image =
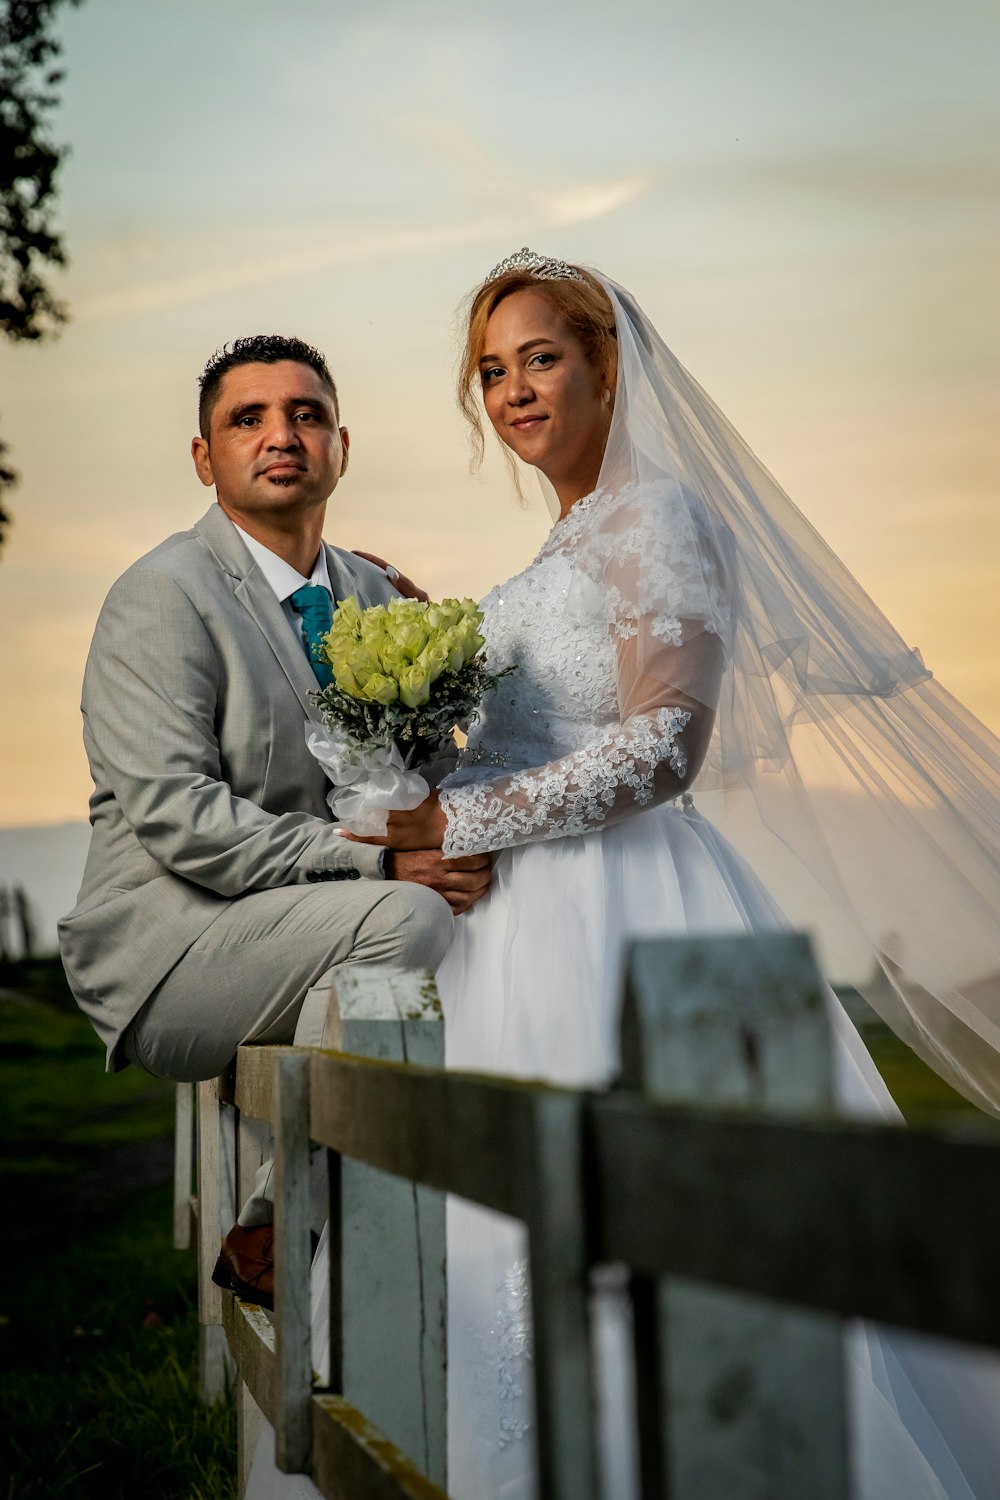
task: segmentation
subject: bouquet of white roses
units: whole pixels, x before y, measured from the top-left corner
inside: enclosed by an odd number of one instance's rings
[[[332,810],[348,831],[364,836],[385,834],[389,810],[413,810],[429,795],[429,785],[414,767],[432,762],[452,739],[453,727],[475,715],[482,697],[505,673],[489,674],[483,654],[482,614],[472,599],[427,603],[402,597],[364,610],[352,596],[341,602],[316,654],[329,665],[334,682],[312,695],[322,715],[323,726],[306,725],[307,745],[335,785],[327,797]]]

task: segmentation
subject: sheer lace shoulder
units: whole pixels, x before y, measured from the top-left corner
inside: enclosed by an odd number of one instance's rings
[[[684,636],[683,621],[693,622],[729,641],[733,624],[734,585],[731,538],[720,533],[703,505],[671,479],[658,482],[632,483],[613,495],[600,489],[577,504],[554,528],[539,557],[571,550],[579,578],[571,606],[585,612],[594,608],[594,598],[585,596],[584,583],[588,580],[599,589],[605,619],[618,640],[637,636],[641,624],[656,639],[679,646]]]

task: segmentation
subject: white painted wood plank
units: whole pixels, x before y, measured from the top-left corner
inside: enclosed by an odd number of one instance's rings
[[[636,1348],[640,1382],[655,1384],[656,1400],[643,1391],[640,1409],[644,1497],[681,1500],[795,1500],[847,1500],[849,1489],[842,1332],[835,1319],[790,1310],[676,1278],[636,1287]],[[663,1102],[755,1106],[765,1111],[827,1116],[833,1108],[832,1042],[820,981],[807,940],[794,934],[638,943],[631,956],[622,1026],[624,1082]],[[645,1211],[670,1214],[671,1203],[658,1203]]]
[[[254,1399],[244,1379],[238,1377],[236,1391],[237,1415],[237,1496],[242,1500],[245,1495],[256,1449],[263,1425],[263,1414]]]
[[[331,1330],[335,1369],[331,1375],[346,1398],[437,1484],[446,1482],[446,1369],[445,1202],[443,1194],[390,1176],[376,1168],[344,1158],[330,1196],[340,1212],[339,1234],[331,1233],[332,1316],[340,1315],[340,1326]],[[361,966],[339,972],[326,1033],[346,1053],[374,1060],[441,1068],[444,1062],[443,1016],[432,978],[424,973]]]
[[[198,1281],[199,1321],[206,1326],[221,1325],[221,1292],[210,1279],[219,1254],[221,1209],[221,1140],[218,1093],[215,1079],[198,1083],[197,1090],[198,1185]]]
[[[204,1405],[213,1405],[225,1399],[229,1382],[233,1377],[235,1368],[230,1353],[224,1328],[219,1324],[203,1324],[199,1324],[199,1396]]]
[[[275,1454],[277,1465],[287,1473],[309,1472],[312,1426],[310,1403],[312,1388],[310,1272],[311,1253],[310,1240],[308,1057],[298,1052],[276,1059],[275,1096],[277,1117],[275,1135],[275,1342],[278,1385],[275,1418]]]
[[[246,1116],[274,1123],[273,1088],[275,1058],[296,1050],[289,1047],[253,1044],[239,1048],[234,1068],[220,1082],[221,1097],[233,1104]]]
[[[429,1480],[405,1454],[343,1397],[327,1393],[313,1397],[314,1443],[314,1481],[327,1500],[448,1500],[444,1489]]]
[[[273,1426],[276,1413],[277,1389],[275,1342],[275,1330],[268,1314],[255,1304],[241,1301],[232,1292],[223,1292],[223,1327],[241,1379],[255,1403]]]
[[[194,1086],[190,1083],[178,1083],[175,1090],[174,1181],[173,1245],[178,1249],[187,1249],[191,1247],[192,1231],[191,1198],[192,1194],[194,1143]]]
[[[587,1231],[582,1152],[582,1102],[579,1095],[537,1090],[535,1103],[532,1157],[527,1173],[530,1195],[528,1222],[539,1500],[592,1500],[598,1494],[592,1413],[592,1382],[588,1295]]]

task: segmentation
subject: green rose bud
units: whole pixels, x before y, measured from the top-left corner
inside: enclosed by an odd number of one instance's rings
[[[446,668],[448,664],[448,653],[446,648],[436,640],[432,640],[420,655],[416,664],[425,670],[429,674],[428,679],[431,683],[437,679]]]
[[[377,618],[366,622],[363,626],[360,641],[361,647],[373,656],[377,656],[386,638],[386,620]]]
[[[333,617],[332,628],[339,628],[347,631],[360,632],[362,612],[355,597],[349,596],[338,605]]]
[[[380,649],[379,656],[383,671],[398,681],[400,673],[405,667],[412,665],[412,655],[388,638]]]
[[[335,624],[326,635],[321,638],[322,655],[329,662],[336,653],[343,656],[349,653],[354,647],[356,640],[354,635]]]
[[[395,702],[399,696],[399,688],[397,683],[392,677],[379,674],[375,674],[368,679],[365,688],[366,700],[384,705],[388,705]]]
[[[399,681],[399,699],[406,707],[415,708],[421,707],[429,701],[431,677],[428,671],[417,663],[402,670]]]
[[[476,628],[478,620],[465,614],[458,625],[454,627],[453,635],[456,647],[460,648],[462,653],[459,667],[472,659],[484,643],[483,637],[479,634]]]
[[[428,633],[422,620],[413,620],[397,624],[392,633],[392,638],[397,646],[409,655],[411,660],[416,658],[427,643]]]
[[[431,631],[446,630],[457,622],[459,615],[457,608],[457,601],[451,600],[446,600],[439,604],[428,605],[425,618],[427,625]]]
[[[347,658],[339,653],[328,658],[333,675],[338,687],[350,696],[357,698],[363,698],[363,690]]]
[[[441,647],[447,654],[447,667],[452,672],[458,672],[466,661],[463,634],[460,626],[454,626],[442,634],[440,643]]]

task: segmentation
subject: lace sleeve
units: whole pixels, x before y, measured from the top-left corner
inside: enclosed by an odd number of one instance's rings
[[[544,765],[490,781],[481,781],[441,790],[441,804],[448,822],[443,851],[447,857],[497,850],[531,841],[582,835],[625,814],[649,805],[659,789],[661,797],[679,792],[688,767],[681,735],[692,714],[672,706],[609,729],[586,747]]]
[[[618,496],[584,514],[571,542],[577,580],[569,606],[606,627],[615,646],[618,722],[596,731],[590,743],[548,763],[487,780],[479,779],[441,788],[441,802],[447,825],[443,852],[449,857],[495,850],[528,842],[582,835],[678,795],[698,772],[709,746],[727,653],[730,613],[723,565],[710,537],[692,534],[689,505],[673,508],[662,489]],[[677,514],[684,516],[687,532],[678,535]]]

